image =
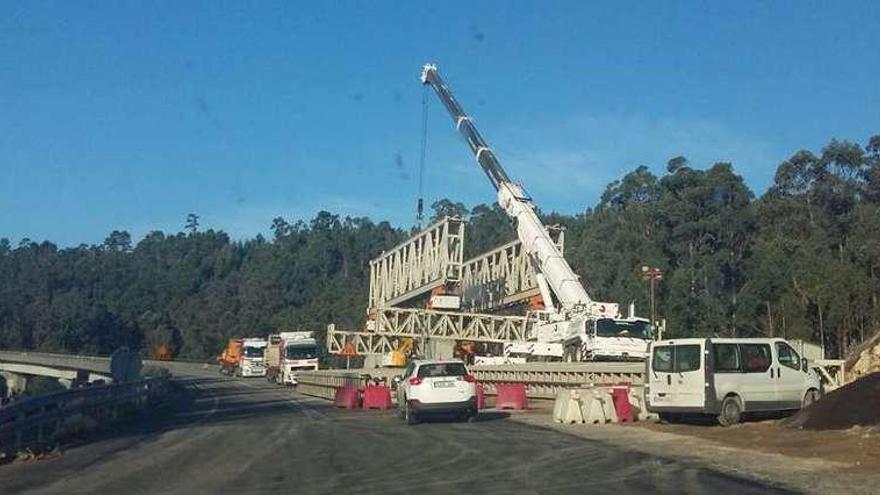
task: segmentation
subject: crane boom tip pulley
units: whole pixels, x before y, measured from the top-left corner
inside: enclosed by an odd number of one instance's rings
[[[428,76],[430,72],[436,72],[438,69],[436,64],[429,64],[424,64],[421,76],[421,80],[422,84],[428,84]]]

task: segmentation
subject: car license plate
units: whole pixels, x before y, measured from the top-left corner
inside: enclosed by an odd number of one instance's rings
[[[450,381],[442,381],[438,382],[434,382],[433,385],[434,388],[450,388],[454,387],[454,382]]]

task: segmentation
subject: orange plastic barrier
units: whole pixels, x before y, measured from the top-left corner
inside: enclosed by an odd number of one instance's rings
[[[387,386],[377,386],[372,385],[364,387],[363,398],[363,409],[389,409],[392,407],[391,394],[391,389]]]
[[[334,402],[335,406],[341,408],[354,409],[358,408],[359,398],[358,388],[354,386],[342,386],[336,389]]]
[[[512,384],[500,384],[496,385],[496,409],[504,409],[523,410],[527,409],[526,384],[514,383]]]
[[[622,423],[627,422],[632,422],[634,421],[632,408],[629,399],[629,389],[622,387],[620,388],[613,388],[611,392],[613,402],[618,421]]]

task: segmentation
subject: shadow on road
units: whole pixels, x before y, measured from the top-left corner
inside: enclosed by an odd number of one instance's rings
[[[683,414],[674,417],[671,421],[663,421],[667,424],[678,424],[694,426],[719,428],[720,426],[716,417],[711,415],[699,414]],[[748,423],[779,419],[791,416],[796,411],[769,411],[765,412],[754,412],[742,414],[741,423]]]

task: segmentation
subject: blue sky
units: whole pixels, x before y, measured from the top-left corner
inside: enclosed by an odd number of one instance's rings
[[[524,183],[542,209],[573,213],[594,205],[606,184],[641,163],[661,172],[668,158],[683,153],[698,167],[729,160],[758,194],[767,188],[777,164],[800,148],[818,150],[832,137],[863,142],[880,130],[880,2],[429,2],[118,2],[3,2],[0,40],[0,237],[49,239],[63,246],[101,242],[112,229],[127,229],[137,238],[151,230],[180,231],[188,212],[200,214],[204,227],[220,228],[241,239],[267,231],[273,217],[310,219],[320,209],[408,226],[413,222],[420,143],[422,90],[418,78],[422,64],[434,61],[513,177]],[[426,200],[449,197],[471,204],[494,201],[493,193],[432,93],[430,100]]]

